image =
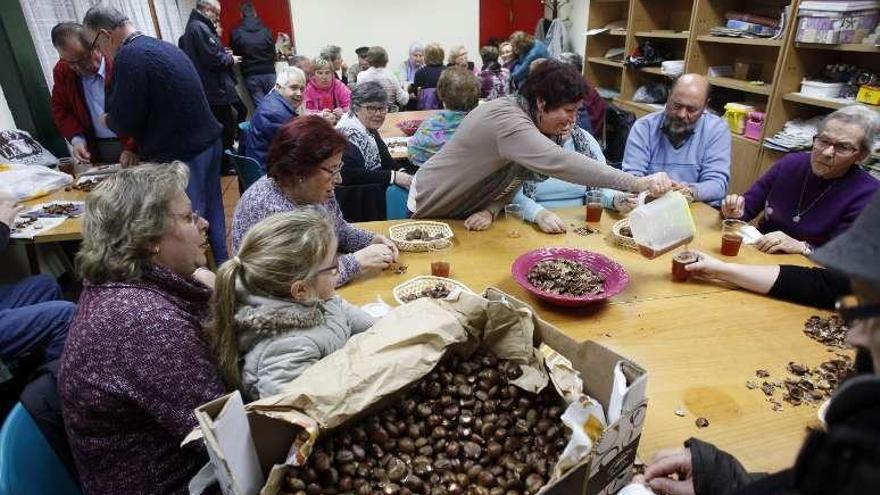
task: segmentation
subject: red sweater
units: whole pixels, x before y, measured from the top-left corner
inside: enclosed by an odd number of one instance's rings
[[[59,60],[53,70],[54,85],[52,90],[51,101],[53,119],[58,129],[64,138],[70,142],[75,135],[83,135],[87,142],[87,148],[90,153],[95,154],[95,135],[90,113],[85,98],[83,87],[79,76],[66,61]],[[119,136],[125,150],[136,152],[137,148],[136,144],[132,138]],[[110,76],[112,72],[112,62],[105,58],[105,87],[109,87]]]

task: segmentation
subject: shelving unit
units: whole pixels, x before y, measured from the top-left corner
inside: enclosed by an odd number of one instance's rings
[[[732,89],[748,93],[767,96],[771,94],[772,88],[770,85],[764,84],[753,84],[747,81],[726,77],[708,77],[710,85]]]
[[[607,51],[612,48],[625,48],[629,35],[627,28],[615,28],[598,34],[587,37],[585,54],[584,75],[592,84],[609,92],[620,93],[622,83],[623,63],[606,58]],[[629,14],[629,0],[614,2],[591,2],[588,14],[588,28],[593,29],[603,28],[616,21],[626,21]]]
[[[782,100],[835,110],[856,103],[851,100],[839,98],[826,98],[804,95],[799,92],[783,94]],[[867,107],[879,112],[880,112],[880,106],[863,104]]]
[[[588,57],[587,61],[591,63],[599,64],[619,68],[623,68],[623,63],[619,61],[612,60],[604,57]]]
[[[698,42],[729,44],[756,46],[773,46],[778,47],[782,45],[782,40],[775,39],[753,38],[746,38],[726,37],[707,35],[701,35],[696,38]]]
[[[680,32],[668,31],[640,31],[635,33],[635,38],[645,38],[668,39],[688,39],[689,35],[687,31]]]

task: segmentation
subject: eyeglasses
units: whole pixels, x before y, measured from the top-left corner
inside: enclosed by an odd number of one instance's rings
[[[339,276],[339,263],[338,258],[335,258],[333,264],[327,267],[319,269],[316,274],[317,275],[324,273],[328,273],[332,276]]]
[[[835,155],[842,156],[851,155],[857,153],[860,148],[854,147],[846,143],[834,142],[823,136],[817,136],[819,135],[813,137],[813,147],[819,151],[823,151],[831,147]]]
[[[107,34],[103,31],[99,30],[94,39],[91,43],[88,48],[88,52],[90,53],[96,48],[98,41],[101,37],[102,35]]]
[[[342,178],[341,169],[342,171],[342,167],[341,165],[333,169],[326,168],[324,167],[320,167],[321,169],[329,175],[334,178],[337,177]]]
[[[201,216],[198,211],[192,211],[194,212],[182,214],[172,213],[172,216],[183,219],[189,222],[193,226],[197,225]]]
[[[857,320],[861,320],[880,316],[880,304],[864,304],[857,296],[851,295],[839,298],[834,305],[836,310],[847,325],[850,325]]]
[[[383,113],[388,113],[388,106],[372,105],[363,105],[359,108],[361,108],[367,111],[367,112],[376,114]]]

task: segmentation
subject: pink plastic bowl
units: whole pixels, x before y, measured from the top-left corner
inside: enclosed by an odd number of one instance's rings
[[[404,120],[396,124],[399,129],[407,136],[412,136],[423,122],[422,120]]]
[[[527,252],[516,259],[512,266],[512,274],[518,284],[539,298],[556,305],[572,307],[581,306],[604,300],[622,292],[630,280],[625,270],[620,264],[601,254],[577,249],[561,247],[537,249]],[[593,271],[605,277],[605,288],[603,294],[583,296],[564,296],[544,291],[533,286],[528,280],[528,274],[531,268],[540,261],[566,259],[580,263]]]

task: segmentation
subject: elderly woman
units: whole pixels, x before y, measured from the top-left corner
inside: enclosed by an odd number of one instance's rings
[[[455,66],[464,68],[470,71],[478,76],[479,72],[475,67],[473,62],[469,61],[468,57],[469,53],[465,47],[461,45],[454,45],[449,49],[447,61],[447,67],[453,67]]]
[[[509,70],[505,69],[498,61],[499,55],[498,49],[490,44],[481,48],[480,53],[483,64],[482,69],[479,74],[481,82],[481,97],[487,100],[491,100],[508,95],[509,75]]]
[[[189,173],[183,162],[124,169],[106,180],[87,197],[83,226],[83,244],[77,256],[78,270],[85,284],[62,358],[58,383],[67,434],[85,493],[188,493],[187,484],[208,458],[199,451],[179,444],[197,424],[192,410],[224,393],[223,384],[201,334],[212,290],[194,278],[194,272],[204,271],[207,222],[194,211],[185,191]]]
[[[515,59],[511,72],[511,83],[514,88],[518,88],[522,85],[529,73],[531,63],[538,59],[550,57],[546,44],[541,41],[537,40],[531,35],[522,31],[516,31],[511,35],[509,39]]]
[[[383,269],[398,258],[397,247],[386,237],[356,228],[343,219],[333,191],[341,179],[342,170],[341,163],[342,155],[348,143],[326,120],[316,116],[306,116],[297,119],[282,128],[271,148],[268,159],[268,173],[249,188],[240,199],[233,216],[232,233],[233,251],[237,252],[243,237],[250,227],[274,213],[297,210],[305,206],[314,205],[320,206],[334,226],[338,241],[340,275],[336,285],[343,285],[362,272],[374,268]]]
[[[852,105],[833,112],[820,125],[818,134],[814,137],[812,152],[792,153],[778,161],[741,196],[734,194],[727,196],[722,203],[722,213],[725,217],[749,221],[763,212],[763,217],[758,227],[764,235],[754,244],[759,250],[770,253],[809,253],[813,246],[820,246],[849,228],[852,223],[878,189],[878,181],[857,165],[870,154],[880,132],[880,115],[861,105]]]
[[[349,81],[347,75],[348,68],[342,56],[341,47],[330,44],[321,49],[319,56],[324,59],[330,61],[332,66],[332,73],[334,78],[339,79],[342,83],[347,85]]]
[[[418,170],[412,181],[407,208],[418,218],[466,218],[465,227],[482,231],[488,228],[497,214],[512,198],[524,180],[542,176],[551,176],[581,185],[594,186],[610,185],[630,191],[650,190],[660,195],[672,186],[665,172],[645,177],[636,177],[603,165],[597,161],[559,146],[564,136],[571,132],[578,107],[586,92],[585,82],[575,68],[551,59],[535,67],[518,97],[503,97],[479,106],[467,115],[452,140]]]
[[[266,96],[251,118],[251,125],[249,131],[244,133],[243,144],[245,155],[255,159],[260,165],[264,174],[266,169],[266,159],[270,145],[281,127],[302,113],[303,94],[306,83],[306,77],[302,70],[296,67],[288,67],[277,74],[275,87]]]
[[[438,152],[452,137],[466,115],[479,104],[480,92],[480,81],[471,73],[467,70],[459,67],[452,67],[444,71],[439,80],[437,90],[439,98],[443,104],[444,109],[433,114],[424,120],[416,132],[408,141],[408,154],[411,163],[416,166],[420,166]]]
[[[416,72],[421,68],[425,66],[425,50],[422,43],[416,42],[410,46],[408,59],[403,61],[398,68],[396,75],[397,77],[405,87],[414,81]]]
[[[381,85],[388,95],[389,107],[389,111],[396,112],[399,107],[406,105],[409,100],[409,93],[401,86],[400,82],[388,68],[387,70],[388,58],[387,52],[380,46],[372,46],[367,53],[367,60],[370,66],[368,69],[358,74],[358,85],[372,81],[377,82]]]
[[[513,68],[516,58],[514,54],[512,44],[508,41],[503,41],[499,46],[499,56],[498,61],[501,66],[505,68],[509,71]]]
[[[305,108],[310,113],[320,113],[334,123],[350,108],[351,92],[345,84],[334,76],[333,63],[326,59],[318,58],[313,61],[314,69],[314,74],[306,87],[304,94]],[[328,117],[331,112],[334,118]]]
[[[388,106],[387,94],[378,82],[369,82],[357,85],[353,94],[351,110],[344,115],[335,128],[348,139],[348,145],[343,155],[342,185],[384,184],[388,185],[395,184],[404,188],[408,188],[412,177],[400,168],[391,156],[385,143],[378,131],[384,123]]]
[[[415,75],[413,85],[416,90],[436,88],[440,76],[446,67],[443,65],[444,55],[444,49],[437,43],[429,43],[425,48],[425,66],[419,69]]]

